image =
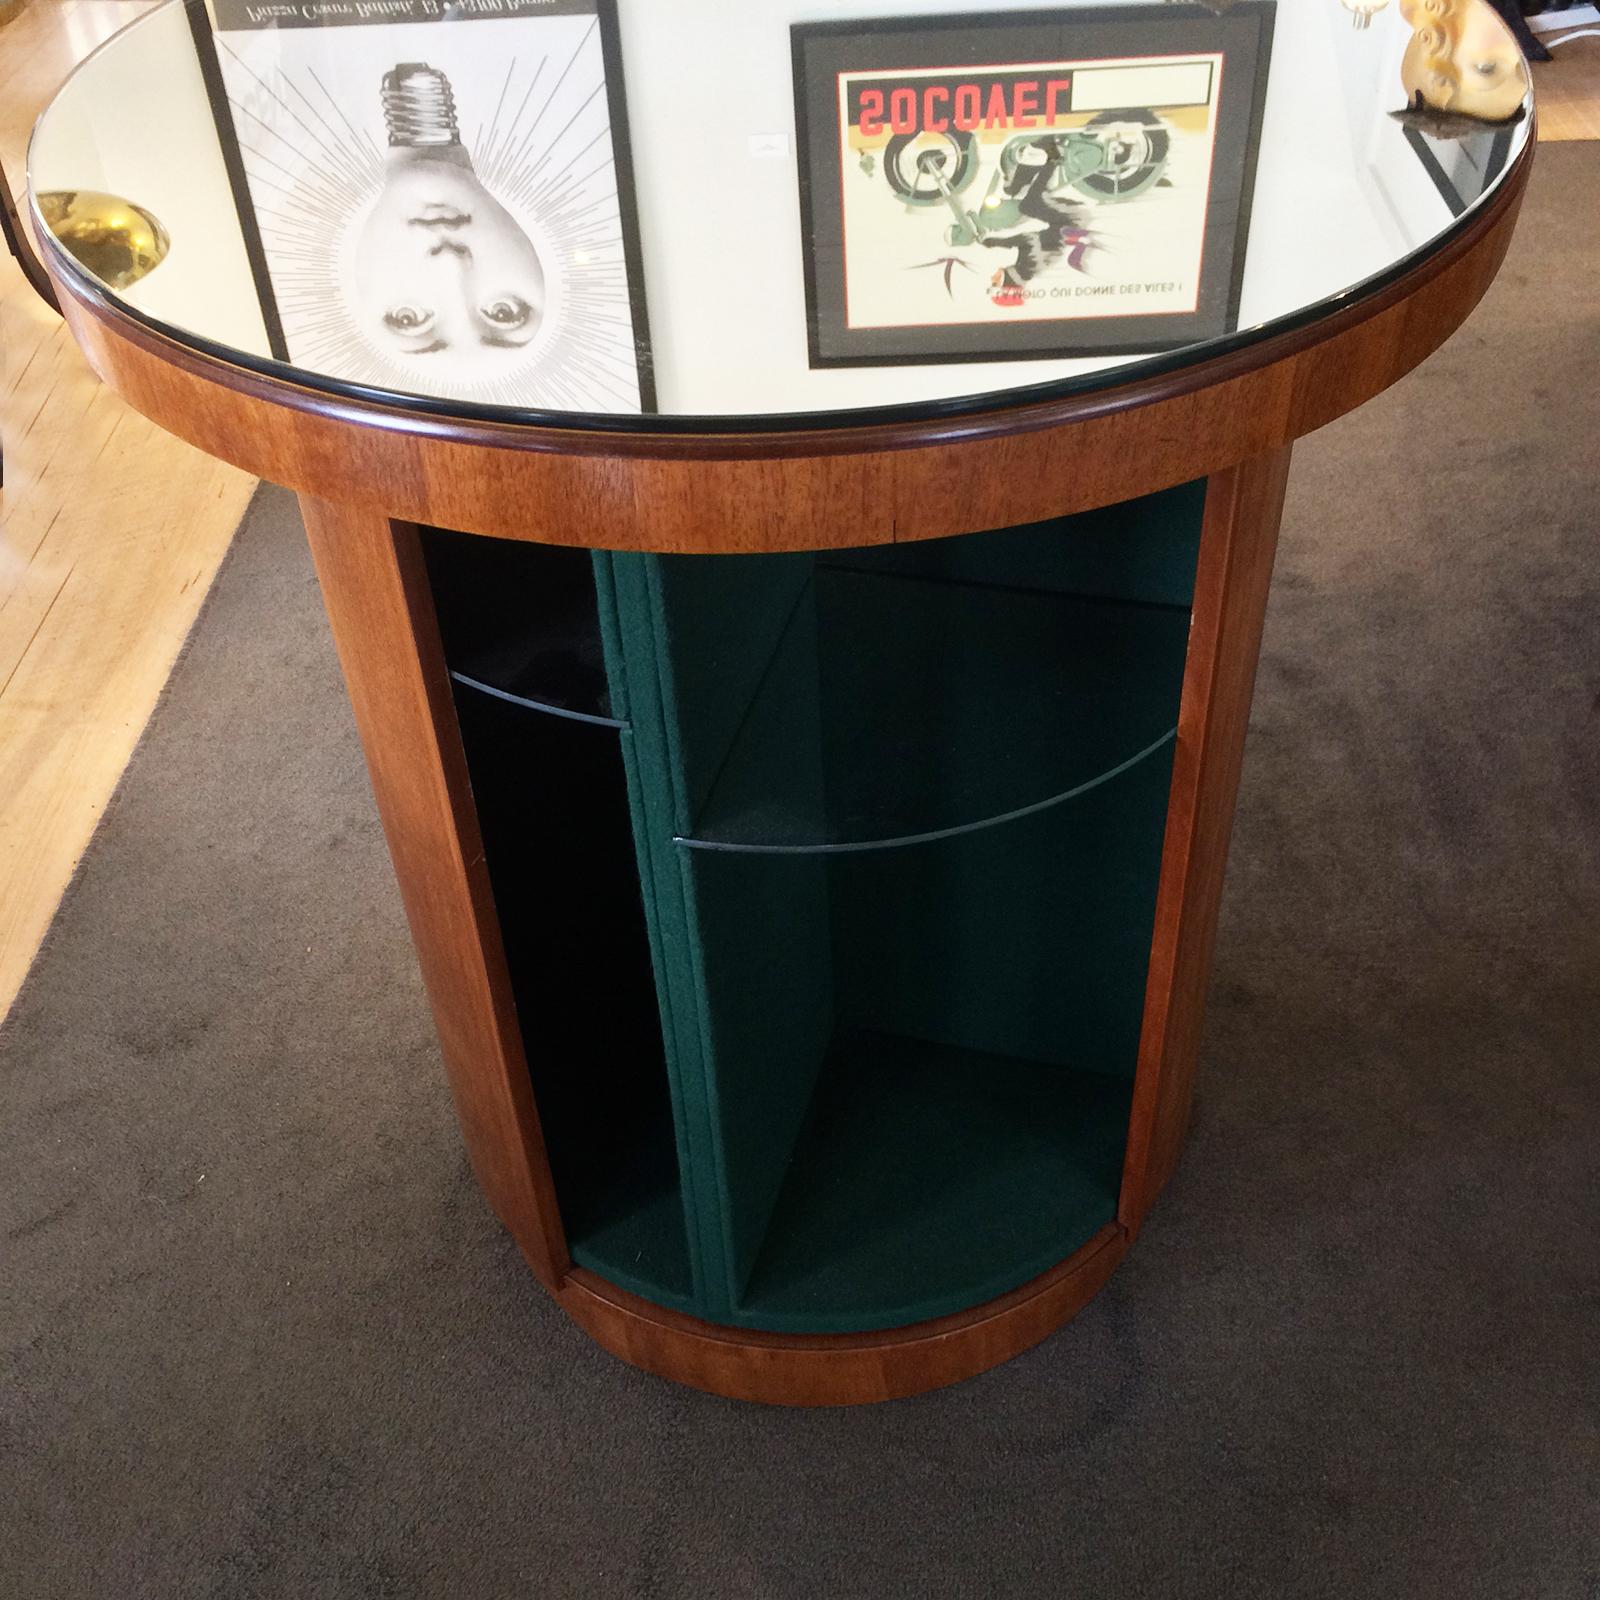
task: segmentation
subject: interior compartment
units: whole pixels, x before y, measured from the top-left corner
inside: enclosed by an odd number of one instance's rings
[[[659,1303],[688,1307],[694,1296],[681,1177],[655,984],[638,874],[621,741],[626,727],[573,718],[487,692],[461,674],[456,681],[456,705],[532,1083],[573,1260]],[[542,694],[575,682],[570,663],[601,659],[590,556],[577,552],[589,589],[585,598],[569,551],[433,532],[426,545],[450,667],[465,658],[483,669],[475,618],[489,618],[488,639],[502,662],[524,662],[523,677],[501,677],[497,686],[530,684],[536,668]],[[512,623],[520,615],[529,647],[512,649]],[[492,578],[492,591],[479,612],[472,585]],[[609,700],[587,692],[570,703],[609,707]],[[581,638],[578,622],[587,615],[591,636]]]
[[[610,557],[601,611],[616,616],[610,668],[636,699],[636,823],[656,840],[656,933],[680,1030],[680,1068],[702,1230],[702,1315],[775,1331],[836,1332],[894,1326],[964,1308],[1012,1288],[1072,1253],[1115,1217],[1143,1004],[1203,501],[1197,485],[1105,514],[923,545],[792,557]],[[660,865],[661,834],[670,828],[675,859]]]
[[[1170,776],[1168,750],[1078,800],[1010,823],[902,848],[821,854],[686,851],[696,888],[711,1063],[731,1206],[733,1320],[776,1331],[833,1332],[896,1326],[958,1310],[1008,1291],[1066,1257],[1116,1216]]]
[[[691,557],[569,552],[433,533],[427,551],[534,1083],[573,1257],[623,1287],[714,1322],[788,1332],[848,1332],[898,1326],[970,1307],[1024,1283],[1085,1244],[1115,1218],[1143,1008],[1204,491],[1191,485],[1093,515],[925,544],[809,555]]]
[[[979,583],[818,558],[805,603],[797,604],[686,840],[705,847],[761,850],[850,849],[922,840],[1007,820],[1076,795],[1147,756],[1171,737],[1177,719],[1169,688],[1187,650],[1187,609]],[[815,704],[816,735],[797,725],[800,707]]]

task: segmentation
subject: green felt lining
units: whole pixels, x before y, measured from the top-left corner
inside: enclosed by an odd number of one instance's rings
[[[757,851],[870,849],[993,825],[1076,793],[1158,749],[1173,734],[1188,633],[1188,613],[1177,608],[821,564],[788,621],[685,843],[698,848]]]
[[[1064,1259],[1115,1218],[1131,1092],[1127,1080],[944,1046],[926,1040],[846,1030],[836,1038],[739,1313],[740,1324],[776,1332],[817,1333],[896,1327],[932,1318],[1005,1294]]]
[[[575,1258],[632,1291],[725,1324],[814,1333],[878,1328],[957,1310],[1003,1292],[1076,1250],[1114,1215],[1142,1006],[1203,495],[1195,484],[1104,513],[929,544],[796,556],[700,558],[594,553],[595,624],[616,727],[587,730],[613,741],[627,813],[596,811],[583,848],[631,861],[658,1032],[636,1066],[617,1074],[598,1056],[584,1105],[601,1124],[623,1090],[645,1107],[632,1158],[588,1133],[583,1162],[552,1153]],[[537,869],[504,842],[489,854],[500,907],[540,894]],[[469,748],[475,783],[504,781],[505,761]],[[538,610],[537,553],[527,556],[529,609]],[[592,937],[600,957],[627,944],[613,931]],[[570,583],[548,590],[576,615]],[[540,1019],[524,1013],[532,1057]]]
[[[633,821],[632,829],[661,1020],[664,1068],[669,1085],[696,1310],[714,1320],[731,1310],[723,1219],[725,1208],[715,1180],[717,1132],[706,1100],[707,1073],[693,929],[679,864],[670,843],[676,803],[665,755],[667,743],[661,676],[646,558],[597,552],[594,558],[600,622],[613,701],[629,707],[630,729],[621,741]]]

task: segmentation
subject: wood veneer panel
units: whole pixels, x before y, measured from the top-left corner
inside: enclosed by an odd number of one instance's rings
[[[533,1098],[419,536],[414,526],[302,496],[305,525],[434,1016],[468,1154],[488,1198],[542,1281],[553,1288],[570,1263]]]
[[[849,1405],[903,1398],[950,1384],[992,1368],[1040,1342],[1084,1306],[1103,1285],[1125,1253],[1128,1241],[1122,1228],[1110,1224],[1068,1260],[1010,1294],[971,1311],[882,1334],[812,1336],[765,1334],[719,1328],[660,1308],[619,1291],[583,1269],[573,1270],[558,1293],[563,1308],[597,1343],[629,1363],[663,1377],[730,1398],[797,1406]]]
[[[1189,651],[1181,708],[1120,1212],[1122,1222],[1135,1233],[1176,1164],[1187,1121],[1250,707],[1291,454],[1287,447],[1211,477],[1202,528]]]
[[[1494,196],[1439,248],[1390,284],[1317,321],[1208,361],[1064,400],[998,409],[975,416],[806,431],[731,433],[585,431],[446,417],[341,397],[262,375],[199,353],[138,323],[95,288],[52,243],[48,262],[75,333],[99,372],[137,408],[204,450],[300,491],[437,526],[559,544],[652,551],[777,551],[885,543],[1018,525],[1149,494],[1275,450],[1375,396],[1436,349],[1478,302],[1505,256],[1531,164],[1530,144]]]

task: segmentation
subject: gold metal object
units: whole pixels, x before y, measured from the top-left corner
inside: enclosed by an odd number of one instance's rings
[[[137,282],[159,265],[170,249],[170,238],[162,224],[149,211],[121,197],[91,190],[47,191],[36,196],[39,211],[49,228],[71,256],[109,287],[120,290]]]

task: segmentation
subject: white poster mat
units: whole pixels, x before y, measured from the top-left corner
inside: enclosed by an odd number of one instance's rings
[[[599,19],[583,14],[217,31],[217,52],[290,360],[319,372],[389,389],[526,407],[612,413],[640,411],[640,385]],[[438,110],[445,84],[463,149],[441,163],[437,146],[394,147],[383,84],[395,69],[425,66],[438,76],[418,88],[419,104]]]

